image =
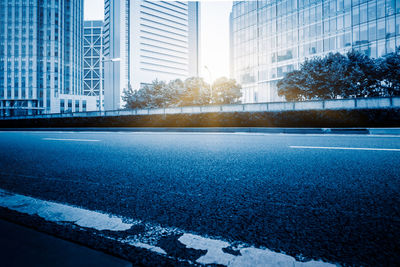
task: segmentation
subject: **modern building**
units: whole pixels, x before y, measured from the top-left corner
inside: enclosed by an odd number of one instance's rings
[[[15,0],[11,1],[1,0],[0,5],[0,116],[24,115],[46,113],[59,113],[67,110],[76,111],[90,110],[92,99],[83,97],[82,81],[83,19],[83,0],[60,1],[56,0]],[[60,109],[65,102],[65,109]]]
[[[139,89],[144,85],[150,83],[155,79],[168,81],[178,79],[184,79],[190,76],[198,76],[199,66],[200,21],[199,17],[200,7],[198,2],[178,1],[157,1],[139,0],[135,1],[123,0],[105,0],[104,45],[104,104],[105,110],[114,110],[122,108],[124,104],[121,98],[124,90],[130,86],[134,89]]]
[[[305,59],[324,55],[330,52],[345,52],[351,49],[359,50],[372,57],[378,57],[395,50],[395,47],[400,45],[400,1],[396,0],[260,0],[256,1],[234,1],[230,18],[231,22],[231,54],[232,74],[243,86],[243,102],[248,103],[278,101],[285,101],[277,95],[276,83],[286,73],[298,68]]]
[[[84,46],[83,59],[83,89],[84,95],[93,96],[97,96],[96,105],[98,110],[103,110],[104,99],[103,80],[103,64],[102,60],[103,56],[103,46],[102,42],[103,38],[103,21],[84,21],[84,41],[83,48]]]

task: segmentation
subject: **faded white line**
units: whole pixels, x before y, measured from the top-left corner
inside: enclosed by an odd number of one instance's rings
[[[309,146],[289,146],[290,148],[305,149],[321,149],[340,150],[355,150],[374,151],[395,151],[400,152],[400,149],[386,148],[370,148],[352,147],[327,147]]]
[[[208,250],[206,254],[197,259],[198,263],[206,265],[212,264],[223,265],[231,267],[252,267],[277,266],[298,267],[302,266],[307,267],[318,267],[316,266],[326,267],[335,266],[334,264],[326,263],[325,262],[312,260],[307,262],[302,262],[298,261],[293,257],[280,253],[274,252],[268,249],[264,248],[263,249],[251,247],[246,247],[239,245],[236,249],[239,253],[239,255],[235,255],[224,252],[223,249],[230,247],[235,249],[229,242],[206,238],[201,236],[184,233],[178,240],[188,248],[204,250]]]
[[[89,139],[71,139],[55,138],[42,138],[42,140],[51,141],[66,141],[83,142],[98,142],[101,140]]]
[[[128,237],[115,239],[115,236],[109,235],[105,232],[102,233],[103,237],[117,240],[122,243],[128,244],[170,257],[165,250],[157,246],[161,238],[167,236],[180,236],[178,241],[187,248],[191,248],[199,250],[207,250],[206,254],[195,260],[200,264],[218,264],[228,266],[290,266],[305,266],[315,267],[317,266],[330,267],[336,265],[320,261],[313,260],[306,262],[300,262],[293,257],[282,253],[274,252],[266,248],[256,248],[240,242],[230,243],[226,241],[205,237],[185,232],[177,228],[163,227],[155,224],[145,223],[139,220],[128,219],[95,211],[88,210],[63,204],[38,199],[13,193],[0,189],[0,206],[22,213],[33,215],[37,215],[48,221],[62,224],[68,222],[79,226],[98,230],[125,231],[136,225],[142,225],[144,230],[143,233],[136,233]],[[239,253],[235,255],[224,252],[225,248],[231,248]]]
[[[72,222],[82,227],[93,228],[97,230],[106,230],[115,231],[128,230],[134,224],[124,223],[121,218],[101,213],[80,208],[34,198],[22,195],[14,194],[8,192],[4,190],[0,189],[0,206],[4,207],[23,213],[33,215],[35,214],[49,221],[56,222]]]

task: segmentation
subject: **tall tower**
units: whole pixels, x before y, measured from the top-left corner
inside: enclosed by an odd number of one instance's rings
[[[199,16],[200,8],[198,2],[178,1],[156,1],[140,0],[136,1],[122,0],[105,0],[104,47],[104,102],[105,110],[113,110],[123,108],[124,103],[121,98],[124,90],[130,85],[134,89],[139,89],[144,85],[150,83],[155,79],[168,81],[180,78],[184,79],[190,76],[197,76],[199,69],[199,46],[200,40],[199,35],[200,23]],[[111,61],[117,57],[120,61]]]
[[[84,58],[83,71],[84,75],[83,82],[83,90],[85,95],[93,96],[97,96],[97,103],[96,105],[98,110],[102,110],[102,103],[104,98],[103,83],[103,65],[102,61],[103,55],[103,21],[84,21],[84,51],[83,60]]]
[[[354,49],[374,58],[379,57],[394,51],[396,46],[400,46],[400,1],[390,0],[349,1],[337,0],[278,0],[264,1],[259,0],[255,1],[234,1],[230,20],[232,27],[231,33],[232,69],[234,76],[243,86],[243,103],[283,101],[277,94],[277,83],[286,73],[299,68],[305,59],[337,52],[344,53],[350,49]]]
[[[9,1],[1,0],[0,5],[0,115],[6,116],[45,113],[55,113],[60,112],[60,98],[63,94],[66,102],[82,101],[84,100],[74,98],[83,94],[82,87],[82,58],[83,36],[83,0],[61,0]],[[75,111],[82,103],[74,104],[70,111]]]

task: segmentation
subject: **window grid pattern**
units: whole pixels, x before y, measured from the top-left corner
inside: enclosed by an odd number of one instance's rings
[[[394,51],[396,46],[400,46],[400,1],[391,0],[263,0],[256,1],[235,1],[232,9],[231,20],[232,26],[231,31],[232,45],[231,62],[233,66],[233,74],[243,86],[243,101],[247,103],[258,102],[283,101],[277,94],[276,84],[286,73],[298,68],[305,59],[324,55],[330,52],[339,52],[343,53],[351,49],[358,50],[372,57],[378,57]]]
[[[100,96],[100,92],[102,87],[103,76],[102,59],[102,39],[103,25],[102,21],[85,21],[84,32],[84,63],[83,67],[84,73],[83,86],[84,94],[91,96]]]
[[[82,46],[83,0],[0,0],[0,99],[1,103],[0,116],[46,113],[54,112],[53,107],[59,106],[58,94],[82,94]]]

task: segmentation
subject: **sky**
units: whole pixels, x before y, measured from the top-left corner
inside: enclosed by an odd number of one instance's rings
[[[214,0],[200,0],[201,4],[201,69],[200,76],[204,77],[206,81],[214,80],[219,77],[224,76],[229,77],[229,15],[232,5],[232,1],[226,0],[212,1]],[[84,14],[85,20],[104,20],[104,0],[84,0],[85,4]],[[210,74],[205,68],[206,65],[210,71]]]

